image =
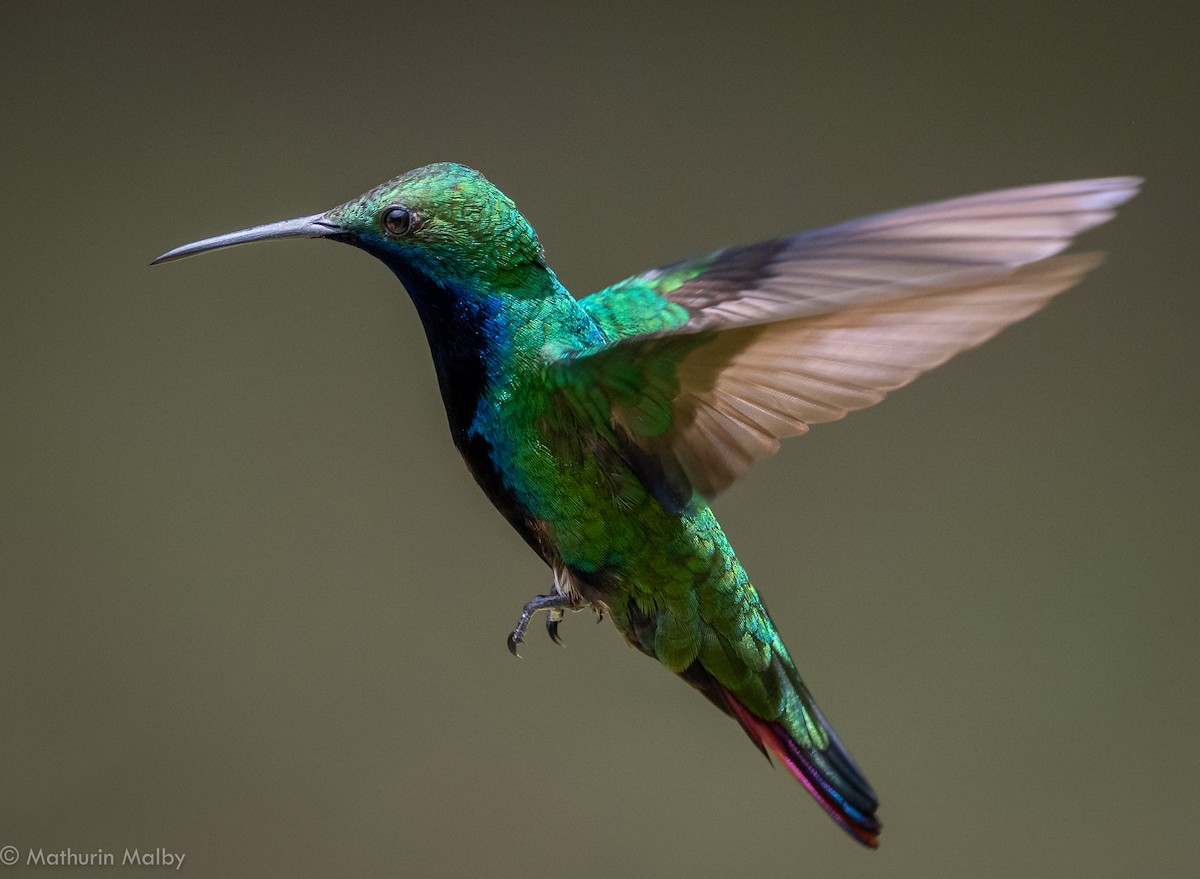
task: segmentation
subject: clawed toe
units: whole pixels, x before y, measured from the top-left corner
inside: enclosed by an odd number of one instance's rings
[[[561,610],[548,612],[546,623],[546,627],[547,633],[551,640],[562,647],[563,642],[559,634],[559,625],[564,615]]]
[[[546,626],[548,634],[555,643],[563,644],[558,634],[558,626],[563,617],[564,609],[576,607],[572,598],[555,592],[554,594],[536,596],[526,604],[516,626],[509,636],[507,642],[509,651],[519,658],[518,647],[523,641],[524,634],[533,615],[540,610],[548,611]]]

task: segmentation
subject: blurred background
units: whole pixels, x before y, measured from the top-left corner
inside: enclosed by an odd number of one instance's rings
[[[32,4],[6,19],[0,54],[4,214],[0,291],[0,844],[54,852],[164,848],[184,855],[191,876],[1064,876],[1195,876],[1200,596],[1197,319],[1196,22],[1150,13],[1142,3],[1016,4],[636,4],[629,7],[502,4]],[[537,229],[559,277],[578,294],[677,258],[901,206],[1006,186],[1121,173],[1147,176],[1146,192],[1080,245],[1109,252],[1107,265],[1038,315],[874,407],[789,444],[716,505],[818,699],[882,797],[883,847],[871,854],[846,839],[784,771],[770,769],[737,726],[586,613],[564,622],[565,650],[534,633],[517,662],[503,645],[524,601],[550,584],[548,573],[480,494],[451,446],[423,334],[405,293],[383,266],[351,249],[314,242],[267,243],[148,270],[151,257],[196,238],[323,210],[409,168],[442,159],[476,166],[515,199]]]

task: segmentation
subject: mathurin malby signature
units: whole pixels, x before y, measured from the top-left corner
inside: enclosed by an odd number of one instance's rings
[[[179,870],[187,854],[172,852],[163,847],[157,847],[153,849],[126,848],[120,853],[99,849],[92,851],[76,851],[70,848],[48,852],[43,849],[29,849],[25,862],[28,866],[115,866],[113,865],[168,867]]]

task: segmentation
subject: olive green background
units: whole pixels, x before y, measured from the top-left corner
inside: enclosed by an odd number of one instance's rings
[[[186,854],[186,876],[1188,877],[1198,869],[1198,613],[1197,304],[1197,30],[1166,4],[631,4],[27,4],[6,16],[0,48],[3,227],[0,273],[0,844],[53,852],[162,848]],[[383,267],[356,251],[322,242],[270,242],[149,270],[154,255],[195,238],[325,209],[411,167],[442,159],[477,166],[522,206],[564,282],[578,294],[675,258],[897,207],[996,187],[1096,175],[1145,174],[1146,191],[1081,246],[1109,251],[1108,264],[1042,313],[872,408],[789,444],[716,505],[818,698],[882,797],[883,847],[871,854],[843,837],[784,771],[771,770],[733,722],[585,614],[564,622],[565,650],[534,632],[518,662],[503,647],[523,602],[549,585],[548,573],[482,497],[450,445],[423,334],[403,290]]]

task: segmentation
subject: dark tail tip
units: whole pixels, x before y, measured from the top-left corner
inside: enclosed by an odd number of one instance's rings
[[[762,720],[743,707],[730,692],[724,691],[729,707],[751,739],[775,755],[806,788],[836,823],[861,844],[873,849],[877,847],[881,825],[875,815],[878,804],[876,797],[849,755],[818,713],[816,718],[828,732],[829,744],[824,750],[800,745],[780,722]]]

